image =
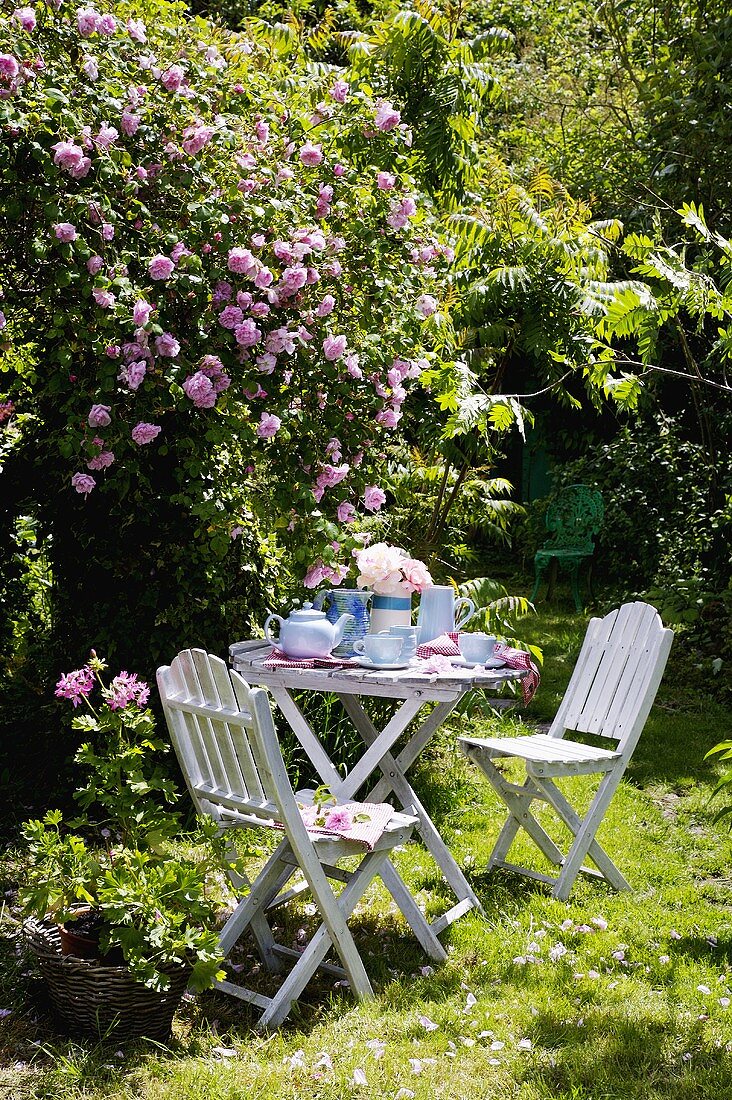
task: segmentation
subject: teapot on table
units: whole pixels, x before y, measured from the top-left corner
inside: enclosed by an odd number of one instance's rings
[[[264,625],[264,632],[267,642],[292,659],[327,658],[343,638],[347,624],[354,619],[353,615],[346,613],[340,615],[336,622],[330,622],[324,612],[316,609],[309,603],[305,603],[301,609],[291,611],[287,619],[275,614],[269,615]],[[270,625],[273,621],[279,623],[279,638],[275,639],[270,633]]]

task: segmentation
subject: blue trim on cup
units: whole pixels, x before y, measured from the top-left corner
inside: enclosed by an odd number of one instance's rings
[[[411,610],[411,596],[405,597],[397,597],[375,594],[373,598],[372,609],[407,611]]]

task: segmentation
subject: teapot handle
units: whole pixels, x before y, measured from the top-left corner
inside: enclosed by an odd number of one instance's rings
[[[275,648],[280,648],[280,644],[279,639],[275,640],[271,635],[269,629],[270,623],[274,621],[279,622],[281,631],[283,620],[281,616],[274,614],[270,614],[264,624],[264,633],[266,641]]]
[[[455,625],[455,630],[460,630],[475,615],[476,611],[475,605],[472,600],[466,597],[462,597],[457,600],[454,605]],[[464,606],[464,612],[460,618],[460,613]]]

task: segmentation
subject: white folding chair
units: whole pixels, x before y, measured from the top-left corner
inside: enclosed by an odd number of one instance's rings
[[[627,890],[631,887],[595,839],[595,835],[631,757],[653,704],[673,640],[673,631],[663,628],[658,612],[647,603],[628,603],[601,619],[591,619],[580,654],[558,712],[547,734],[483,739],[459,737],[460,749],[481,769],[511,812],[490,855],[489,868],[501,867],[553,885],[553,896],[566,901],[579,871],[605,879],[617,890]],[[557,878],[507,862],[505,858],[519,829],[523,828],[552,863],[562,869]],[[599,787],[584,818],[579,816],[556,785],[555,779],[601,772]],[[550,804],[575,837],[566,858],[530,811],[534,799]],[[502,756],[523,759],[527,776],[522,786],[509,781],[493,762]],[[614,744],[612,748],[595,747],[564,738],[566,730],[596,735]],[[587,855],[598,870],[581,865]]]
[[[248,888],[220,934],[221,951],[227,955],[246,930],[251,931],[264,964],[271,972],[280,972],[282,957],[297,960],[275,996],[271,998],[228,981],[217,982],[217,988],[263,1009],[259,1029],[278,1027],[318,967],[346,979],[359,999],[374,994],[347,924],[349,916],[396,846],[407,842],[417,819],[395,811],[373,851],[364,855],[364,846],[351,840],[327,836],[314,838],[306,830],[297,803],[304,800],[290,785],[279,746],[267,694],[262,688],[252,689],[217,657],[195,649],[180,652],[170,665],[158,669],[157,680],[171,739],[197,811],[215,818],[220,827],[283,827],[282,838],[254,883]],[[266,914],[302,893],[301,888],[284,889],[299,868],[323,921],[303,953],[275,943]],[[354,873],[336,867],[339,860],[348,856],[363,857]],[[336,950],[344,967],[323,962],[331,946]],[[336,897],[327,878],[343,881],[346,885]],[[232,880],[238,889],[248,884],[236,876]]]

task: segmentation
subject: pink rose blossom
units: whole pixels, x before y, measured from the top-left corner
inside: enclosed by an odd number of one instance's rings
[[[100,14],[91,8],[77,10],[77,27],[81,36],[85,38],[89,37],[98,30],[100,22]]]
[[[410,593],[415,592],[421,593],[424,589],[433,585],[433,580],[426,566],[419,559],[407,558],[401,562],[401,569],[403,576],[403,586],[406,591]]]
[[[262,332],[251,319],[245,319],[242,323],[236,326],[234,333],[237,343],[243,347],[251,347],[258,343],[262,338]]]
[[[197,371],[196,373],[188,377],[183,384],[183,389],[187,396],[197,408],[210,408],[215,405],[217,394],[211,379],[201,371]]]
[[[63,243],[69,243],[77,239],[77,234],[75,226],[71,223],[63,222],[53,226],[56,238]]]
[[[100,17],[97,28],[100,33],[108,36],[115,33],[117,26],[116,19],[110,13],[106,13]]]
[[[119,134],[116,128],[110,126],[104,122],[94,140],[98,147],[108,149],[110,145],[114,144],[118,138]]]
[[[20,25],[23,30],[30,33],[36,28],[36,16],[33,7],[23,7],[15,10],[12,17],[14,21]]]
[[[7,320],[3,312],[0,310],[0,332],[5,328],[7,324]]]
[[[336,102],[342,104],[346,101],[349,91],[349,85],[344,79],[338,79],[332,86],[329,93],[331,98]]]
[[[328,812],[325,817],[325,828],[331,831],[339,833],[346,833],[352,828],[353,822],[350,813],[345,809],[341,807],[336,807]]]
[[[400,112],[393,107],[389,102],[383,101],[378,107],[374,118],[375,124],[380,131],[387,132],[395,128],[399,123],[401,119]]]
[[[109,358],[114,359],[120,358],[119,357],[121,350],[119,345],[112,344],[105,346],[105,353]]]
[[[115,457],[114,452],[103,450],[99,453],[88,460],[87,465],[89,469],[97,471],[107,468],[113,464]]]
[[[147,41],[146,28],[143,20],[130,18],[126,22],[126,29],[129,36],[133,41],[143,44]]]
[[[92,57],[85,57],[84,61],[82,65],[82,69],[86,76],[93,82],[97,80],[99,75],[98,65],[96,59]]]
[[[107,241],[111,241],[114,237],[115,233],[115,227],[111,223],[103,222],[101,228],[101,232],[103,240]]]
[[[377,184],[379,189],[383,191],[387,191],[391,190],[395,187],[396,179],[394,175],[388,172],[380,171],[377,175]]]
[[[251,310],[252,316],[259,318],[266,317],[270,312],[270,306],[265,302],[260,301],[252,304]]]
[[[254,129],[257,140],[262,144],[266,144],[269,139],[270,131],[269,124],[261,120],[256,122]]]
[[[116,300],[114,294],[106,290],[99,288],[94,288],[92,291],[92,295],[95,301],[100,308],[108,309],[114,305]]]
[[[162,357],[174,358],[180,351],[180,345],[173,335],[166,332],[155,338],[155,346],[157,354]]]
[[[54,164],[66,171],[71,171],[78,168],[84,157],[83,149],[72,142],[66,141],[60,141],[51,147],[54,153]],[[3,74],[3,69],[2,60],[5,55],[0,55],[0,74]]]
[[[355,522],[357,513],[355,507],[349,502],[344,501],[339,504],[337,510],[337,517],[340,523],[351,523]]]
[[[335,298],[331,295],[327,293],[319,304],[316,311],[316,315],[321,318],[329,315],[333,310],[335,306]]]
[[[129,389],[134,392],[137,391],[145,376],[147,371],[147,367],[144,361],[137,361],[126,366],[120,376],[126,383]]]
[[[233,330],[236,326],[242,322],[243,318],[243,313],[240,308],[229,304],[219,313],[218,318],[219,323],[222,327]]]
[[[215,132],[214,128],[199,122],[186,128],[183,133],[182,147],[188,155],[196,155],[209,143]]]
[[[140,116],[125,109],[122,115],[120,122],[123,132],[126,136],[131,137],[135,135],[139,127],[141,121]]]
[[[81,472],[77,472],[72,476],[71,483],[76,492],[80,494],[87,495],[96,487],[96,481],[91,475]]]
[[[263,412],[256,430],[257,436],[262,439],[270,438],[274,436],[281,426],[281,419],[275,415]]]
[[[335,361],[343,356],[345,352],[347,343],[347,339],[344,334],[339,336],[327,336],[323,342],[323,350],[325,357],[328,361]]]
[[[230,250],[228,256],[227,265],[229,270],[235,273],[248,276],[256,272],[258,265],[252,253],[248,249],[238,247]]]
[[[364,504],[367,510],[371,512],[378,512],[386,501],[386,495],[381,489],[375,486],[367,486],[364,493]]]
[[[379,412],[375,418],[376,422],[389,429],[395,429],[402,414],[390,406]]]
[[[266,267],[262,267],[257,272],[254,279],[255,286],[260,289],[265,289],[272,284],[274,276],[270,269]]]
[[[316,166],[323,162],[322,146],[314,144],[310,142],[306,142],[300,149],[299,157],[302,164],[306,166]]]
[[[174,264],[168,257],[161,255],[157,255],[150,260],[148,267],[148,271],[152,280],[164,280],[169,278],[174,269]]]
[[[437,311],[439,304],[436,298],[428,294],[424,294],[416,301],[416,311],[424,319],[432,315]]]
[[[181,66],[173,64],[161,75],[160,80],[166,90],[174,92],[179,90],[185,77],[185,73]]]
[[[149,321],[153,307],[148,302],[143,299],[138,299],[133,308],[133,320],[135,325],[139,327],[145,326]]]
[[[18,62],[13,55],[0,53],[0,81],[6,84],[12,84],[18,76],[20,69]]]
[[[146,445],[153,441],[161,431],[160,426],[145,422],[140,422],[132,429],[131,436],[134,442],[139,445]]]
[[[89,426],[93,428],[100,427],[107,427],[111,422],[111,407],[101,404],[93,404],[87,418]]]

